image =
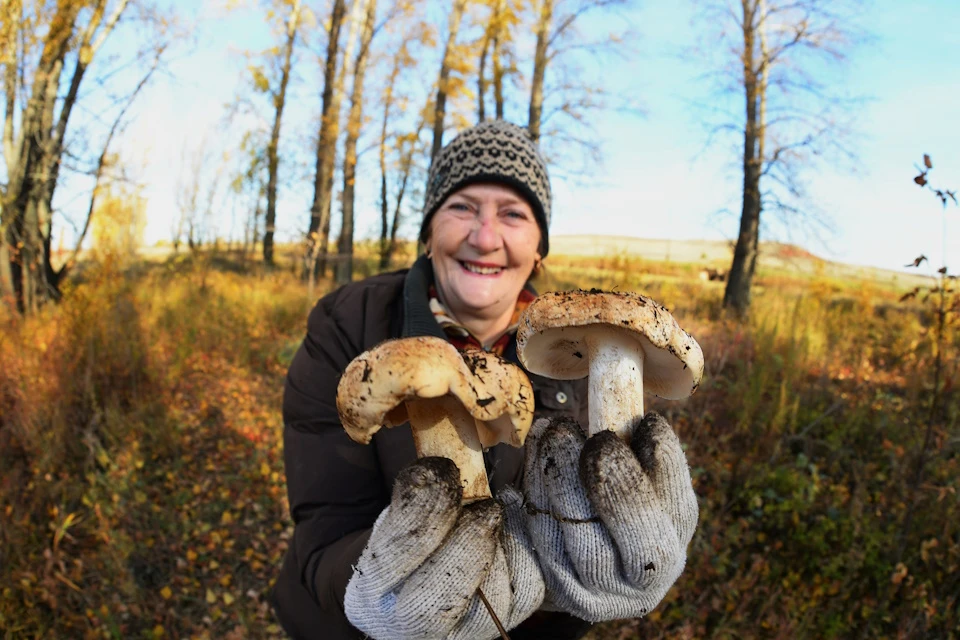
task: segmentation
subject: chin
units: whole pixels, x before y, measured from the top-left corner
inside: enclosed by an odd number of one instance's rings
[[[476,310],[480,310],[495,304],[503,298],[503,296],[492,293],[488,291],[471,289],[460,290],[460,298],[467,304],[471,306]]]

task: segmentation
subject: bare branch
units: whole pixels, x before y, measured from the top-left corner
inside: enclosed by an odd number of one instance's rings
[[[123,119],[142,89],[146,86],[152,76],[159,66],[163,49],[159,49],[153,64],[130,95],[126,103],[116,117],[109,131],[98,159],[94,175],[94,184],[84,225],[71,256],[61,267],[57,273],[57,280],[62,279],[71,268],[75,265],[92,220],[96,202],[97,193],[106,163],[110,145],[114,136],[121,127]]]
[[[52,142],[54,149],[61,148],[70,115],[76,100],[82,78],[89,64],[93,59],[96,52],[110,33],[128,4],[128,0],[121,0],[100,33],[95,43],[91,45],[90,41],[99,26],[106,0],[100,0],[84,32],[69,90],[62,104],[58,123]]]
[[[90,48],[90,58],[92,59],[114,28],[128,4],[128,0],[121,0],[105,24],[97,39]]]

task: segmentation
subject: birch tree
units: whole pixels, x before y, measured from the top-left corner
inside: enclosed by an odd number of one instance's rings
[[[315,186],[314,206],[319,210],[319,225],[314,234],[315,242],[312,248],[312,257],[311,278],[318,274],[323,275],[326,271],[331,221],[331,208],[332,204],[337,142],[340,134],[340,113],[345,87],[348,66],[353,56],[353,49],[356,43],[358,30],[363,19],[366,0],[353,0],[347,23],[348,31],[344,45],[342,61],[338,64],[337,55],[334,60],[334,84],[331,92],[329,106],[325,103],[324,112],[329,107],[329,122],[325,114],[322,127],[328,127],[326,145],[322,148],[318,144],[318,170]],[[319,171],[321,154],[323,171],[322,180]],[[325,63],[329,67],[330,62],[329,57]]]
[[[408,22],[415,12],[415,6],[409,3],[401,3],[405,12],[396,31],[402,32],[398,42],[389,49],[393,52],[381,102],[380,131],[378,142],[378,157],[380,184],[380,209],[379,268],[383,270],[389,267],[397,245],[397,240],[403,210],[417,158],[426,155],[427,149],[421,142],[421,134],[427,125],[427,105],[419,109],[412,131],[406,130],[399,116],[412,110],[410,106],[416,99],[404,93],[404,78],[412,71],[416,72],[422,49],[434,46],[434,28],[424,20]]]
[[[317,140],[316,157],[316,165],[314,175],[314,194],[308,231],[308,257],[306,266],[311,282],[314,278],[320,251],[326,252],[326,238],[321,239],[321,232],[324,227],[328,228],[332,194],[333,164],[336,156],[329,151],[335,147],[339,131],[339,96],[335,97],[335,90],[340,49],[340,35],[347,9],[345,0],[334,0],[328,22],[326,56],[323,62],[324,72],[320,126]]]
[[[348,117],[343,169],[342,222],[338,245],[338,259],[335,266],[335,281],[340,285],[351,281],[353,268],[354,215],[357,157],[357,145],[363,122],[364,83],[371,44],[374,35],[377,5],[376,0],[364,0],[367,6],[360,42],[360,47],[354,65],[350,112]]]
[[[438,75],[436,96],[434,105],[433,137],[430,157],[432,162],[443,146],[443,136],[444,132],[447,100],[450,92],[449,87],[451,72],[455,64],[456,44],[461,22],[468,0],[453,0],[448,22],[447,38]]]
[[[291,63],[297,35],[301,20],[301,0],[284,0],[284,4],[289,4],[289,13],[286,23],[285,38],[281,54],[282,60],[278,85],[271,93],[274,110],[274,117],[267,149],[267,161],[268,177],[266,191],[266,212],[263,242],[263,259],[266,264],[272,265],[274,261],[274,237],[276,218],[277,189],[279,162],[279,145],[282,120],[286,99],[286,94],[291,72]]]
[[[742,0],[714,6],[708,23],[722,27],[717,44],[730,53],[729,66],[719,74],[725,90],[740,94],[742,109],[721,127],[741,135],[742,198],[739,231],[724,296],[724,306],[740,317],[747,313],[751,300],[751,286],[756,270],[763,211],[768,210],[795,216],[804,214],[805,187],[800,174],[819,159],[851,158],[851,152],[845,145],[850,127],[852,100],[842,94],[842,89],[821,79],[842,65],[857,39],[852,18],[844,14],[852,3],[821,0]]]
[[[599,112],[612,107],[628,110],[636,110],[629,95],[612,96],[606,87],[603,78],[604,61],[613,56],[629,57],[632,37],[629,26],[623,19],[616,19],[617,10],[630,4],[632,0],[533,0],[532,9],[535,40],[529,83],[527,126],[533,139],[539,143],[555,167],[576,158],[580,166],[575,169],[581,173],[600,162],[600,144],[592,124]],[[586,19],[601,15],[607,19],[601,22],[594,19],[592,29]],[[609,30],[598,28],[597,24],[614,26]]]
[[[534,142],[539,142],[541,131],[545,74],[547,65],[549,61],[548,48],[551,37],[554,0],[539,0],[539,9],[536,30],[536,40],[529,106],[528,121],[528,129]]]
[[[240,162],[230,180],[230,187],[235,203],[239,201],[242,208],[249,212],[243,224],[241,255],[245,261],[249,253],[254,253],[260,238],[260,218],[264,214],[267,185],[265,177],[266,157],[264,150],[268,145],[262,140],[259,129],[245,133],[240,145]]]
[[[519,24],[518,7],[513,3],[506,0],[491,0],[490,11],[483,33],[480,50],[480,61],[478,67],[478,122],[487,119],[486,100],[488,88],[492,88],[494,101],[494,118],[504,119],[504,79],[507,73],[515,69],[504,67],[506,57],[513,40],[513,31]],[[488,55],[491,63],[489,80],[486,70]]]
[[[519,24],[519,20],[517,8],[513,3],[509,3],[505,0],[494,0],[495,6],[492,24],[492,81],[496,119],[504,119],[504,80],[508,70],[503,63],[509,52],[509,46],[512,42],[511,32]],[[510,64],[509,71],[515,71],[514,65]]]

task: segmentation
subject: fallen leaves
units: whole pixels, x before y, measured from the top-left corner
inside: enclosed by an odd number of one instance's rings
[[[144,351],[156,384],[129,406],[110,408],[92,432],[109,435],[89,439],[91,469],[77,480],[67,473],[39,470],[27,478],[32,492],[60,485],[80,488],[75,505],[51,504],[43,522],[32,521],[11,503],[0,502],[0,515],[49,535],[45,557],[26,549],[14,568],[16,580],[4,585],[0,605],[0,628],[13,619],[23,637],[35,637],[31,630],[48,629],[51,637],[278,638],[283,635],[265,598],[289,540],[281,445],[280,408],[284,371],[270,356],[292,339],[293,323],[284,329],[271,321],[277,301],[266,298],[257,310],[249,302],[248,289],[259,285],[236,278],[215,283],[209,300],[190,299],[189,282],[155,290],[144,284],[139,320],[150,340],[129,348]],[[48,352],[66,344],[45,326],[37,334]],[[57,377],[33,388],[52,398],[57,396]],[[224,324],[211,323],[203,306],[225,313]],[[115,335],[117,343],[137,339],[137,330]],[[186,349],[198,335],[205,341],[202,349]],[[235,298],[233,310],[225,311],[222,296]],[[170,303],[190,306],[173,312],[176,322],[170,320]],[[302,330],[299,314],[294,315],[297,333]],[[251,340],[241,336],[250,327]]]

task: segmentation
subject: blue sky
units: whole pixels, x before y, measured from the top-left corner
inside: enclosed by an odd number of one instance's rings
[[[913,185],[914,165],[928,152],[934,160],[933,183],[960,189],[960,36],[953,25],[960,24],[960,1],[940,0],[910,3],[882,0],[864,5],[859,26],[873,37],[854,51],[844,72],[831,72],[823,80],[866,98],[856,113],[858,134],[853,144],[859,159],[855,167],[827,168],[806,175],[812,197],[831,222],[834,232],[819,239],[772,222],[766,230],[766,239],[793,240],[827,259],[898,269],[921,253],[931,256],[931,271],[941,264],[944,245],[952,273],[960,269],[960,208],[947,210],[946,244],[941,209],[934,197]],[[612,86],[626,87],[642,104],[643,114],[602,113],[595,121],[605,160],[594,174],[577,182],[555,179],[553,234],[601,234],[674,239],[732,239],[737,234],[740,180],[735,149],[725,144],[708,145],[701,106],[713,99],[704,82],[705,62],[686,53],[705,32],[693,0],[637,3],[627,14],[638,36],[628,60],[608,60],[603,67]],[[148,241],[168,238],[175,209],[174,195],[184,149],[202,140],[225,147],[240,141],[241,123],[226,131],[219,123],[224,105],[235,93],[242,66],[238,51],[266,45],[270,36],[262,21],[243,13],[225,14],[210,3],[199,14],[195,48],[171,64],[172,77],[156,82],[144,97],[123,142],[124,158],[139,165],[149,203]],[[319,80],[302,83],[285,136],[306,139],[313,135],[309,122],[319,105]],[[311,194],[308,179],[282,193],[279,228],[292,237],[300,231]],[[358,233],[372,236],[377,222],[375,194],[367,194],[359,203]],[[290,170],[307,175],[310,167],[304,154]],[[181,3],[186,12],[198,5]],[[412,237],[415,224],[405,229]]]

